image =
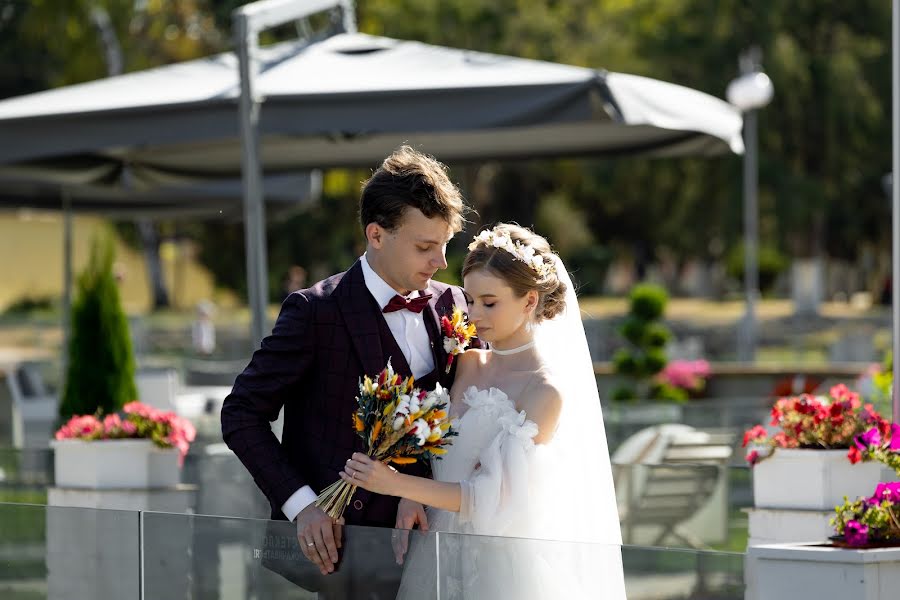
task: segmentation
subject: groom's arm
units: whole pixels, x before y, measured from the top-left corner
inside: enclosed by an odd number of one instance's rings
[[[312,307],[308,299],[301,293],[293,293],[285,301],[271,335],[265,338],[244,372],[238,376],[231,394],[225,399],[221,415],[223,438],[248,470],[257,484],[275,508],[280,509],[298,490],[309,489],[304,477],[293,467],[271,429],[270,423],[275,420],[286,401],[298,399],[300,385],[312,364],[313,350],[311,335]]]

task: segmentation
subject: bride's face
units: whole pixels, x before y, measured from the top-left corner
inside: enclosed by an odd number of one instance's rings
[[[469,320],[475,324],[479,339],[492,343],[514,338],[522,332],[533,317],[539,294],[535,291],[529,291],[523,296],[517,296],[504,279],[485,270],[473,270],[464,277],[464,286],[469,306]]]

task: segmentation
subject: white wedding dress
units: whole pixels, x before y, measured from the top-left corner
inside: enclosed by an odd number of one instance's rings
[[[438,598],[442,600],[544,599],[580,599],[625,600],[618,520],[606,507],[598,515],[593,508],[616,505],[607,498],[581,498],[578,482],[568,481],[573,469],[559,469],[557,452],[559,432],[546,444],[533,443],[539,427],[516,409],[513,401],[501,390],[494,388],[480,390],[472,386],[463,395],[464,410],[455,425],[459,434],[442,460],[432,461],[434,479],[462,484],[462,505],[459,513],[428,509],[429,529],[438,535],[413,536],[398,597],[403,600]],[[608,461],[601,421],[599,441],[604,446],[597,456],[583,456],[583,461]],[[588,540],[570,541],[585,530],[596,531]],[[602,490],[604,494],[613,494],[611,480]],[[568,494],[566,485],[577,492],[574,498]],[[560,480],[560,471],[566,471],[566,480]]]

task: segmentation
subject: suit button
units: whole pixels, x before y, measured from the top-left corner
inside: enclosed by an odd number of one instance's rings
[[[354,500],[353,505],[354,509],[358,510],[362,510],[364,505],[362,501],[360,500]]]

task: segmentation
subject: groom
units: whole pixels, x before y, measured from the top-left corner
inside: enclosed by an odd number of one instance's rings
[[[294,521],[300,550],[324,575],[334,572],[339,561],[340,527],[314,504],[317,493],[338,479],[344,464],[354,451],[365,451],[351,424],[360,377],[379,373],[390,362],[401,376],[415,375],[417,388],[432,389],[438,382],[449,387],[456,372],[444,373],[447,360],[439,325],[440,316],[451,314],[454,306],[467,307],[461,289],[430,280],[438,270],[446,268],[445,245],[462,228],[466,206],[442,164],[404,145],[389,156],[364,185],[360,202],[360,219],[366,239],[366,252],[345,272],[329,277],[310,288],[293,292],[284,302],[271,335],[265,338],[224,403],[221,416],[224,440],[244,464],[272,505],[272,518]],[[344,513],[346,524],[407,529],[428,527],[422,505],[358,490]],[[284,407],[283,437],[280,445],[269,425]],[[427,466],[413,465],[407,472],[427,475]]]

